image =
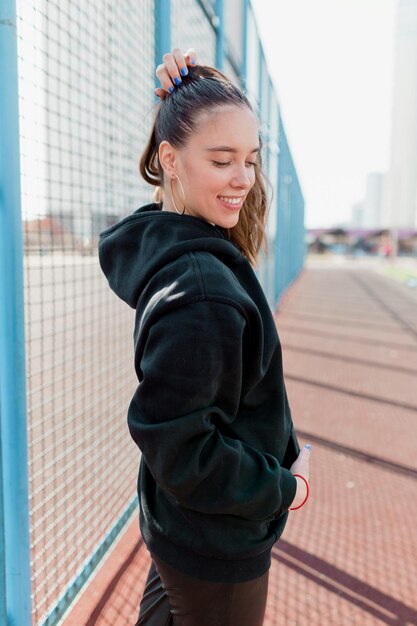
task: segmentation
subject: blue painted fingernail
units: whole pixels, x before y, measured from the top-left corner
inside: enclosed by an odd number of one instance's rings
[[[168,90],[170,94],[171,93],[174,91],[174,87],[172,86],[170,86]]]
[[[309,444],[305,444],[305,448],[308,450],[311,450],[312,446]]]
[[[186,67],[182,67],[184,68],[181,68],[181,72],[182,76],[186,76],[188,72],[188,71]]]
[[[174,81],[177,86],[179,86],[180,85],[182,81],[181,80],[179,77],[175,77]]]
[[[196,63],[196,59],[192,58],[191,60],[191,64],[195,65]]]

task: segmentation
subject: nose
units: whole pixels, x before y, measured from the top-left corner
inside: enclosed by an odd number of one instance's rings
[[[236,188],[248,190],[253,186],[254,182],[254,175],[251,169],[248,169],[246,165],[242,166],[244,167],[239,167],[235,172],[232,180],[231,185]]]

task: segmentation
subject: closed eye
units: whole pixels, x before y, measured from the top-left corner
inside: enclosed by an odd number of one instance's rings
[[[212,161],[213,164],[217,167],[224,167],[228,165],[230,165],[231,162],[226,162]]]
[[[227,162],[212,161],[213,165],[214,165],[217,167],[225,167],[231,164],[231,161]],[[247,162],[246,165],[249,166],[257,166],[257,163],[255,162]]]

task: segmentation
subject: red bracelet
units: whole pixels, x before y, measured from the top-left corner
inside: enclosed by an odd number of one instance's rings
[[[304,500],[300,505],[296,507],[290,508],[287,510],[295,510],[300,508],[304,505],[307,500],[309,496],[309,485],[307,479],[299,474],[293,474],[293,476],[297,476],[303,479],[306,485],[307,489],[307,494]]]

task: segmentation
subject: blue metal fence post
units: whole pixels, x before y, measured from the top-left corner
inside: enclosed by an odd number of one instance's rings
[[[170,52],[171,48],[171,7],[170,0],[155,0],[154,9],[154,18],[155,56],[154,60],[155,68],[162,62],[162,58],[164,53]],[[155,76],[155,86],[160,87],[159,79]]]
[[[263,72],[265,60],[262,45],[260,40],[258,39],[259,56],[258,61],[258,82],[259,104],[259,119],[262,126],[264,121],[263,116],[263,92],[264,76],[264,72]]]
[[[27,430],[26,411],[25,335],[24,322],[22,215],[21,217],[17,51],[16,12],[15,0],[3,0],[0,6],[0,78],[1,82],[0,115],[0,345],[0,422],[1,476],[0,495],[2,503],[4,541],[2,589],[0,589],[0,622],[11,626],[28,626],[32,625],[31,612],[30,550],[29,519]]]
[[[283,243],[284,239],[283,232],[284,227],[283,212],[283,186],[281,173],[283,168],[284,158],[283,133],[283,129],[280,109],[278,115],[278,147],[277,180],[277,229],[275,241],[276,272],[275,275],[275,303],[278,304],[282,294],[283,284]]]
[[[217,21],[216,28],[216,68],[223,71],[224,63],[224,0],[216,0],[215,8]]]
[[[248,63],[247,59],[248,41],[248,15],[250,0],[243,0],[243,13],[242,36],[242,56],[241,79],[243,88],[246,92],[247,88],[247,67]]]

